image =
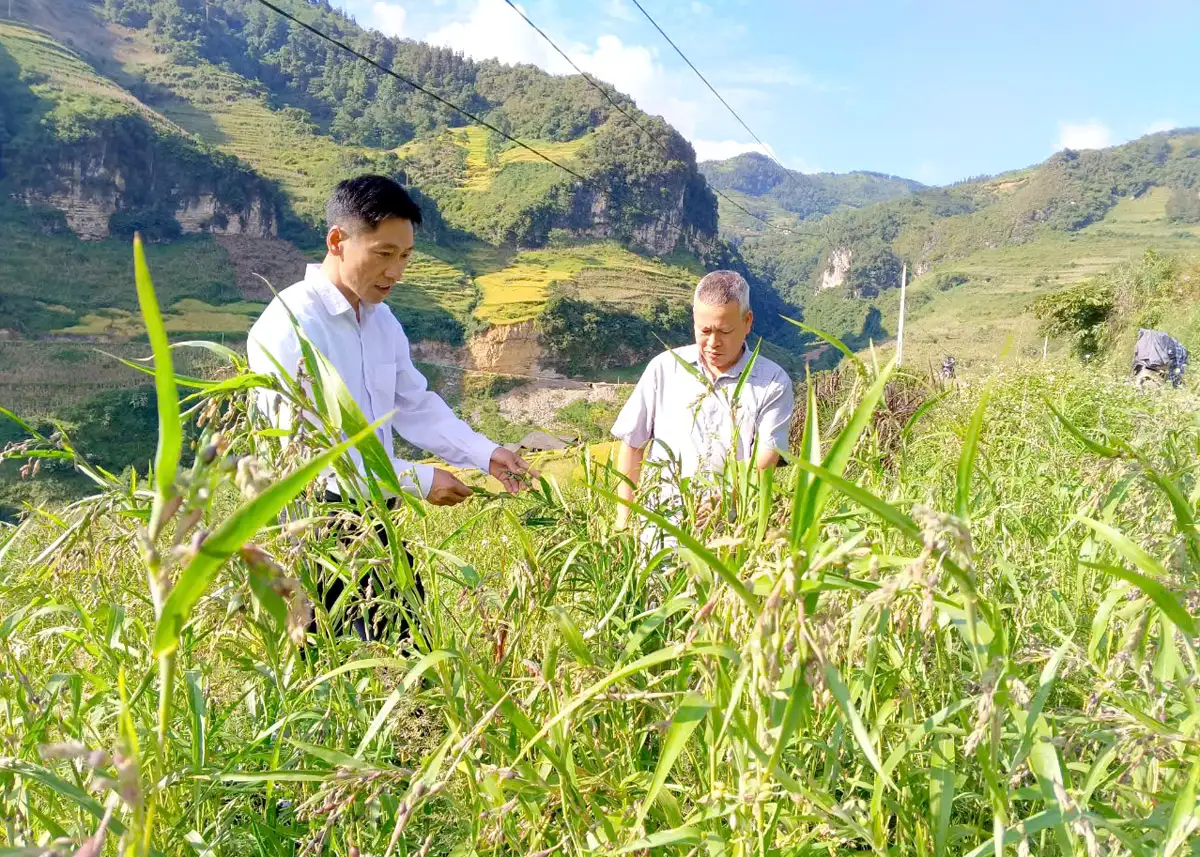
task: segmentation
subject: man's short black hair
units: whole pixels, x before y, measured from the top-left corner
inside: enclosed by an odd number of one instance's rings
[[[368,174],[345,180],[338,184],[327,203],[326,210],[327,225],[331,227],[336,225],[355,232],[363,228],[374,230],[383,219],[391,217],[409,220],[416,226],[422,222],[421,210],[405,189],[397,182],[385,176]]]

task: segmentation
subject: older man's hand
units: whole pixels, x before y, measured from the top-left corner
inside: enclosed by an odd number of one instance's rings
[[[530,478],[536,478],[539,474],[534,470],[518,455],[502,447],[498,447],[491,456],[489,472],[491,476],[498,480],[508,493],[517,493]]]

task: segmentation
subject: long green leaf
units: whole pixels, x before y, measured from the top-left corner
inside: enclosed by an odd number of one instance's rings
[[[781,317],[787,322],[818,337],[833,346],[855,365],[856,369],[864,376],[866,375],[866,368],[858,356],[836,337],[818,328],[787,317]]]
[[[947,848],[954,794],[955,766],[955,742],[953,737],[943,737],[934,742],[930,775],[930,806],[934,829],[934,857],[943,857]]]
[[[1170,818],[1167,834],[1167,838],[1162,850],[1162,857],[1171,857],[1184,846],[1189,835],[1195,836],[1196,823],[1200,818],[1200,810],[1197,806],[1197,790],[1200,785],[1200,758],[1196,758],[1193,764],[1187,782],[1176,799]]]
[[[970,485],[985,413],[988,402],[988,394],[984,392],[973,414],[965,437],[957,471],[956,486],[956,515],[961,521],[968,522],[970,515]]]
[[[616,682],[657,665],[689,655],[697,657],[705,655],[713,655],[736,661],[738,653],[726,647],[715,645],[694,645],[679,644],[657,650],[615,670],[596,683],[582,691],[561,707],[554,717],[545,723],[532,739],[528,741],[521,751],[519,758],[523,758],[538,741],[543,738],[559,723],[571,715],[595,696]]]
[[[821,444],[819,418],[815,389],[811,377],[806,373],[807,403],[799,455],[812,464],[819,464],[821,460]],[[790,532],[792,546],[799,545],[803,531],[804,522],[807,516],[806,508],[810,498],[809,492],[813,479],[808,472],[801,470],[796,473],[792,503]]]
[[[1161,578],[1166,576],[1166,568],[1156,559],[1122,533],[1109,525],[1085,517],[1077,516],[1077,520],[1092,528],[1115,548],[1118,553],[1128,561],[1141,569],[1147,575],[1153,578]]]
[[[1196,626],[1193,618],[1186,610],[1173,593],[1155,579],[1121,567],[1108,564],[1088,562],[1084,564],[1137,586],[1158,608],[1171,621],[1190,636],[1196,636]]]
[[[558,605],[545,608],[555,620],[569,648],[580,664],[591,665],[595,663],[594,657],[588,649],[576,624],[564,608]]]
[[[665,518],[632,501],[621,498],[614,493],[593,484],[592,489],[595,493],[625,505],[675,538],[704,561],[742,600],[756,616],[760,609],[758,601],[738,576],[711,551],[703,545],[693,536]]]
[[[303,686],[297,693],[297,697],[304,696],[316,688],[336,677],[352,672],[383,667],[398,669],[409,666],[410,662],[406,659],[393,657],[381,657],[356,660],[342,665],[313,679]],[[422,659],[422,663],[439,653],[435,652],[427,655]],[[445,652],[444,657],[453,653]]]
[[[1106,446],[1090,439],[1051,403],[1048,398],[1042,396],[1043,401],[1068,432],[1090,451],[1094,454],[1106,458],[1114,458],[1121,457],[1125,454],[1120,450]]]
[[[36,439],[44,439],[42,435],[36,431],[33,427],[10,410],[0,406],[0,416],[4,417],[13,422],[24,431],[32,437]]]
[[[226,560],[248,541],[289,502],[305,488],[325,467],[367,436],[372,436],[376,425],[367,427],[353,437],[317,456],[268,488],[262,494],[245,504],[228,517],[202,544],[198,552],[184,569],[165,602],[155,629],[154,654],[158,656],[174,651],[193,608]]]
[[[402,698],[403,692],[402,688],[397,688],[389,696],[369,726],[360,743],[354,755],[361,759],[364,753],[376,736],[391,713]]]
[[[1067,820],[1059,808],[1038,813],[1013,826],[1006,829],[1003,838],[1004,847],[1015,844],[1022,838],[1060,824]],[[995,853],[996,843],[994,838],[989,837],[986,841],[966,854],[965,857],[983,857]]]
[[[702,841],[701,833],[698,828],[686,826],[666,831],[660,831],[638,840],[611,853],[615,855],[627,854],[637,851],[644,851],[674,845],[696,845]]]
[[[662,746],[651,784],[638,812],[635,826],[640,826],[666,780],[674,764],[694,730],[704,720],[713,704],[698,693],[690,692],[685,695],[679,708],[672,719]]]
[[[319,388],[323,393],[327,419],[348,435],[358,435],[367,424],[366,418],[331,362],[308,341],[302,332],[298,332],[303,353],[321,382]],[[359,446],[365,469],[396,495],[403,493],[395,468],[379,437],[371,432]],[[389,414],[380,424],[391,418]]]
[[[844,682],[835,666],[831,664],[825,664],[823,671],[826,682],[836,701],[840,710],[849,723],[853,736],[872,767],[888,785],[893,785],[891,779],[884,772],[874,744]]]
[[[169,342],[146,261],[140,236],[134,236],[134,263],[136,288],[141,312],[154,357],[158,418],[158,442],[154,469],[160,504],[171,494],[182,449],[182,428],[179,416],[179,402]]]
[[[869,424],[894,369],[894,359],[878,375],[859,403],[843,430],[838,433],[823,461],[823,468],[839,478],[843,474],[864,431]],[[834,485],[821,478],[814,480],[809,490],[811,499],[806,505],[805,516],[802,526],[805,533],[804,547],[811,553],[821,535],[820,519]]]

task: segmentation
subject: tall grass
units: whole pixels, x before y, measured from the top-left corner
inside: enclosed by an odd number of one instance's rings
[[[309,351],[301,384],[280,384],[239,370],[220,383],[174,377],[146,278],[140,288],[159,384],[193,385],[204,435],[190,470],[178,469],[178,414],[163,412],[154,477],[132,485],[95,471],[96,497],[0,533],[0,828],[7,853],[260,854],[797,854],[982,855],[992,853],[1181,855],[1196,852],[1200,758],[1196,647],[1200,428],[1174,392],[1152,399],[1098,376],[1033,368],[946,393],[899,435],[874,417],[892,374],[868,362],[842,380],[835,403],[819,402],[812,384],[790,466],[767,478],[730,466],[716,494],[686,489],[684,513],[669,521],[641,503],[634,510],[675,537],[679,546],[655,552],[610,524],[617,476],[583,456],[584,482],[566,488],[546,478],[521,499],[489,495],[436,515],[411,502],[389,513],[382,501],[390,475],[374,437],[319,354]],[[376,606],[412,620],[413,639],[364,644],[335,632],[357,596],[354,586],[328,611],[316,596],[321,578],[356,578],[373,568],[394,576],[400,595]],[[304,487],[328,461],[348,474],[348,434],[366,465],[358,518]],[[247,408],[247,392],[262,384],[313,416],[301,429],[273,430]],[[70,455],[65,439],[32,438],[9,456]],[[415,599],[401,538],[417,558],[427,597]],[[389,529],[390,549],[372,535],[377,524]]]

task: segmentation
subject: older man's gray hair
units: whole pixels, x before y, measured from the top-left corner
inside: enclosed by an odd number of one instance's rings
[[[725,270],[719,270],[708,273],[700,280],[695,291],[694,302],[714,306],[722,306],[732,301],[737,302],[742,313],[750,312],[749,285],[745,278],[737,272]]]

